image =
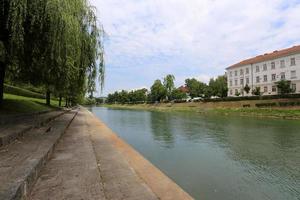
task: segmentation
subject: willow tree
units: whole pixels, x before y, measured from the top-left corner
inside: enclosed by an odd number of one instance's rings
[[[43,85],[46,89],[47,104],[50,104],[50,93],[54,92],[60,96],[67,96],[75,101],[87,91],[94,91],[98,72],[100,75],[100,82],[102,88],[104,80],[104,64],[102,39],[103,35],[102,26],[97,25],[97,20],[94,8],[85,0],[3,0],[1,7],[1,26],[5,27],[1,32],[0,38],[1,58],[1,87],[5,76],[5,71],[11,71],[15,78],[37,85]],[[4,90],[1,90],[1,96]]]

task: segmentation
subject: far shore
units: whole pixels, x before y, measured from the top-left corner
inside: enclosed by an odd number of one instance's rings
[[[148,104],[104,104],[99,106],[103,107],[119,109],[144,110],[162,112],[192,112],[202,114],[217,114],[227,116],[225,115],[241,116],[245,116],[265,118],[274,118],[283,119],[300,120],[300,106],[290,107],[279,107],[263,108],[251,107],[243,108],[240,104],[242,103],[233,102],[235,103],[229,102],[220,102],[218,103],[180,103],[174,104],[170,103]],[[249,103],[248,101],[243,103]]]

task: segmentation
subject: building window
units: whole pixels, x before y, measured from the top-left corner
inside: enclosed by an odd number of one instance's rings
[[[256,83],[259,83],[260,81],[260,77],[258,75],[256,78]]]
[[[264,75],[264,82],[267,82],[267,75]]]
[[[237,76],[237,71],[235,71],[235,76]]]
[[[243,69],[240,69],[240,75],[243,75]]]
[[[294,82],[292,85],[291,83],[291,86],[292,92],[296,92],[296,88],[297,90],[296,85]]]
[[[272,70],[275,69],[275,62],[272,62],[271,64],[271,68]]]
[[[264,93],[267,93],[268,91],[268,87],[266,85],[264,88]]]
[[[233,93],[231,89],[230,91],[230,95],[234,94]]]
[[[237,96],[239,94],[238,89],[235,89],[235,95]]]
[[[295,58],[291,58],[291,66],[295,66],[296,64]]]
[[[263,66],[263,70],[266,71],[267,71],[267,64],[264,64]]]
[[[261,71],[259,70],[259,66],[256,66],[256,72],[257,72]]]
[[[281,80],[285,80],[285,73],[283,71],[280,76],[281,78]]]
[[[276,74],[272,74],[272,81],[276,81]]]
[[[291,71],[291,79],[293,79],[297,78],[296,75],[296,70],[292,70],[294,71]]]
[[[246,68],[246,74],[249,74],[249,68]]]
[[[277,86],[272,86],[272,92],[276,92],[277,90]]]
[[[244,79],[240,79],[240,85],[244,85]]]
[[[246,80],[246,84],[249,84],[249,78],[247,76]]]
[[[285,60],[281,60],[280,63],[280,67],[283,68],[285,67]]]
[[[230,77],[232,77],[232,71],[230,71]]]
[[[238,80],[235,80],[235,86],[239,85],[238,84]]]
[[[232,80],[230,80],[229,85],[232,86]]]

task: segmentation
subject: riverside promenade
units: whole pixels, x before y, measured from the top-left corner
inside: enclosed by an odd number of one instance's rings
[[[31,157],[25,156],[28,147],[21,152],[18,152],[18,143],[13,143],[0,149],[0,199],[29,199],[33,200],[48,199],[53,199],[57,200],[62,199],[82,199],[87,200],[94,199],[113,200],[126,199],[130,200],[181,199],[193,199],[189,195],[169,178],[114,133],[102,122],[86,109],[82,107],[73,114],[75,111],[70,112],[59,117],[60,119],[55,120],[45,127],[38,130],[39,134],[45,130],[45,134],[49,133],[53,139],[55,134],[59,135],[51,141],[57,145],[50,145],[53,149],[45,151],[47,154],[43,156],[36,155],[35,159]],[[31,151],[38,151],[34,154],[39,154],[39,144],[34,140],[35,148],[30,143]],[[10,160],[13,155],[18,155],[21,161],[26,160],[26,163]],[[34,170],[34,172],[28,172],[28,177],[21,172],[24,165],[27,171]],[[26,133],[24,138],[18,140],[26,147]],[[56,133],[59,129],[54,126],[62,127],[62,131],[61,135]],[[38,164],[38,167],[32,167],[35,160]],[[41,157],[43,158],[43,162],[37,160]],[[43,148],[47,145],[45,141]],[[14,166],[17,162],[19,166]]]

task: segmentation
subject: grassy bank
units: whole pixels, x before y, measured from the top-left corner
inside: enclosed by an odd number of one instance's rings
[[[14,95],[12,94],[8,94],[4,93],[4,103],[0,111],[0,114],[9,114],[28,113],[44,111],[51,110],[58,108],[59,102],[55,100],[51,100],[51,105],[50,107],[45,104],[45,99],[27,97]]]
[[[227,107],[218,107],[206,106],[202,103],[184,103],[179,105],[173,104],[164,104],[150,105],[146,104],[132,105],[122,105],[118,104],[108,105],[104,105],[104,107],[120,109],[127,109],[144,110],[164,112],[194,112],[204,114],[216,114],[225,115],[246,116],[259,117],[263,118],[264,117],[273,118],[296,119],[300,119],[300,107],[288,108],[243,108],[231,107],[233,108]]]

